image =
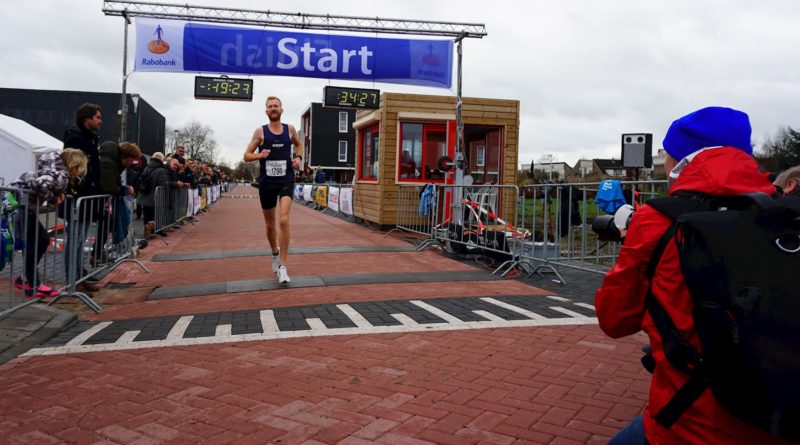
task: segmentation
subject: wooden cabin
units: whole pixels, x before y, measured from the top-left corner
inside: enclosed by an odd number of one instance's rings
[[[393,226],[396,221],[398,184],[423,185],[430,182],[440,184],[453,183],[454,174],[442,174],[437,167],[438,160],[445,155],[455,160],[456,132],[456,100],[454,96],[441,96],[393,93],[382,93],[379,109],[358,111],[353,127],[356,131],[356,163],[354,199],[354,215],[361,221],[383,227]],[[465,173],[472,176],[473,184],[515,184],[517,175],[520,101],[464,97],[463,101],[464,145],[469,163]]]

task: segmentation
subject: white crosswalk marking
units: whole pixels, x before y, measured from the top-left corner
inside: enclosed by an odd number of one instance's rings
[[[354,323],[355,327],[345,327],[327,328],[320,317],[303,318],[311,329],[289,330],[280,331],[273,310],[257,310],[260,319],[263,332],[232,335],[233,325],[228,323],[215,326],[215,335],[205,337],[185,337],[187,328],[195,318],[191,315],[182,316],[174,324],[164,340],[134,341],[144,329],[125,331],[115,343],[83,344],[107,327],[113,328],[114,321],[104,321],[91,326],[63,346],[46,346],[29,350],[24,356],[35,356],[103,351],[215,344],[236,342],[273,340],[322,336],[355,335],[411,332],[448,331],[466,329],[483,329],[596,324],[598,320],[560,306],[550,306],[549,309],[568,316],[548,318],[537,313],[491,297],[464,297],[465,301],[482,301],[527,317],[522,320],[506,320],[489,310],[474,309],[473,313],[485,319],[478,321],[463,321],[450,313],[433,305],[431,301],[414,300],[406,301],[424,312],[442,319],[431,323],[420,323],[403,313],[383,313],[382,317],[393,317],[399,324],[384,326],[374,326],[348,303],[335,305]],[[531,301],[548,302],[544,297],[531,297]],[[589,304],[576,304],[587,309]],[[452,309],[461,312],[464,308]]]
[[[546,317],[531,311],[509,304],[495,299],[490,297],[481,298],[481,300],[504,308],[509,310],[520,314],[535,320],[546,320]]]
[[[565,308],[556,306],[553,306],[549,309],[562,313],[571,317],[578,318],[590,318],[584,315],[570,310]]]
[[[327,326],[318,318],[307,318],[306,321],[309,325],[311,329],[311,335],[313,336],[322,335],[326,335],[328,330]]]
[[[463,321],[454,316],[431,305],[421,301],[417,300],[411,300],[410,303],[422,308],[431,313],[443,319],[449,323],[458,324],[463,323]]]
[[[232,333],[232,326],[229,324],[221,324],[216,326],[215,335],[215,336],[220,337],[231,337]]]
[[[575,305],[589,309],[593,311],[595,311],[596,310],[594,305],[591,305],[586,303],[576,302]]]
[[[65,346],[73,346],[80,345],[87,340],[100,331],[108,326],[114,322],[110,321],[105,321],[107,322],[102,322],[95,325],[78,335],[68,342]]]
[[[272,334],[280,332],[272,310],[260,310],[260,316],[263,332],[266,334]]]
[[[335,306],[340,309],[358,328],[370,328],[374,326],[366,320],[363,316],[350,306],[346,304],[339,304]]]
[[[167,336],[166,341],[172,341],[177,340],[183,338],[186,329],[190,323],[194,316],[182,316],[175,324],[170,331]]]
[[[481,310],[473,310],[474,313],[487,319],[490,321],[498,322],[502,322],[506,321],[506,320],[494,314],[487,311]]]
[[[571,300],[569,299],[564,297],[554,296],[547,296],[547,298],[555,300],[561,302],[568,302]]]
[[[137,330],[135,331],[128,331],[122,334],[120,337],[114,344],[126,344],[132,342],[134,339],[141,331]]]

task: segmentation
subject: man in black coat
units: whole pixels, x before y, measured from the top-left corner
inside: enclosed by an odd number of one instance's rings
[[[82,197],[102,194],[100,187],[100,176],[99,137],[98,133],[102,124],[102,117],[101,106],[84,102],[76,111],[75,118],[75,124],[66,130],[63,138],[64,148],[74,148],[79,149],[87,155],[89,161],[87,173],[77,186],[75,200]],[[75,248],[77,260],[76,277],[87,275],[89,271],[83,269],[83,254],[82,245],[92,221],[97,220],[102,216],[96,212],[88,212],[84,211],[78,216],[76,237],[79,241],[75,247],[65,246],[65,251],[70,252]],[[102,247],[97,237],[94,251],[99,251]],[[63,215],[70,217],[72,209],[66,208]],[[70,262],[65,260],[66,271],[69,277]],[[75,201],[64,203],[69,206],[74,206]],[[91,278],[86,281],[97,281]]]
[[[64,136],[64,148],[77,148],[84,152],[89,160],[88,172],[85,178],[78,187],[78,196],[88,196],[100,193],[100,180],[99,137],[99,133],[102,122],[101,106],[84,102],[76,111],[76,123],[66,130]]]

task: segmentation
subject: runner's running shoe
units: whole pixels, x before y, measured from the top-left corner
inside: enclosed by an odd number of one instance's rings
[[[273,273],[278,273],[278,271],[280,267],[280,257],[279,255],[280,251],[278,251],[278,253],[272,255],[272,269]]]
[[[277,273],[279,283],[283,284],[287,284],[291,281],[289,277],[285,266],[280,266]]]

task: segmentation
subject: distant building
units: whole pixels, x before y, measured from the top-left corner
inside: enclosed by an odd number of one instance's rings
[[[574,169],[564,162],[550,162],[548,163],[534,163],[534,173],[538,176],[540,175],[549,179],[563,179],[572,174]]]
[[[615,159],[593,159],[593,163],[594,163],[598,171],[603,175],[613,177],[626,177],[626,169],[622,167],[622,161]]]
[[[576,163],[572,170],[574,175],[579,178],[583,178],[589,176],[599,173],[599,168],[595,164],[593,160],[589,159],[579,159]]]
[[[652,175],[653,179],[665,179],[667,175],[664,165],[666,156],[666,151],[663,149],[658,149],[657,155],[653,157],[653,171]]]
[[[64,131],[75,122],[75,111],[83,103],[96,103],[102,108],[103,122],[100,133],[100,141],[120,139],[121,118],[119,114],[121,93],[114,93],[0,88],[0,113],[22,120],[59,140],[63,139]],[[150,154],[159,151],[164,151],[165,137],[165,118],[143,98],[133,94],[127,94],[127,103],[126,136],[121,139],[137,143],[145,154]]]
[[[325,171],[327,182],[347,183],[352,181],[355,171],[355,131],[352,125],[355,119],[356,113],[355,109],[323,107],[321,103],[313,102],[305,109],[301,117],[301,132],[304,145],[303,162],[310,167],[316,173],[319,169]]]

